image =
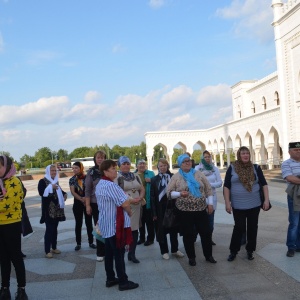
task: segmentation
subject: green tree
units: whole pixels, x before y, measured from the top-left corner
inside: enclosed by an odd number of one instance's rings
[[[125,155],[125,151],[124,147],[122,147],[118,145],[114,145],[111,150],[111,158],[113,159],[117,159],[121,156]]]
[[[34,156],[37,163],[38,167],[42,167],[45,166],[46,162],[48,164],[49,160],[51,163],[52,159],[52,156],[53,154],[49,147],[43,147],[36,151]]]
[[[194,150],[193,155],[192,153],[192,157],[197,165],[198,164],[199,164],[201,158],[202,152],[202,151],[198,149],[199,150]]]
[[[76,158],[92,157],[94,155],[94,151],[92,147],[81,147],[74,149],[69,155],[69,159]]]
[[[61,162],[65,162],[68,158],[68,151],[63,149],[59,149],[57,152],[57,160]]]

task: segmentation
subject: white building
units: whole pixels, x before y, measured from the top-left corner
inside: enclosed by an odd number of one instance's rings
[[[241,145],[249,147],[253,161],[271,168],[279,165],[280,161],[288,158],[288,143],[292,141],[300,141],[300,0],[289,0],[285,3],[281,0],[273,0],[272,5],[274,16],[272,25],[274,29],[277,65],[277,71],[259,80],[241,81],[232,86],[232,97],[233,121],[206,130],[150,132],[145,133],[147,149],[148,168],[152,168],[153,147],[160,145],[163,149],[172,167],[173,148],[177,144],[181,145],[184,151],[193,153],[194,144],[199,144],[202,149],[207,149],[215,156],[220,154],[220,168],[224,166],[223,153],[229,157],[232,152],[236,153]]]

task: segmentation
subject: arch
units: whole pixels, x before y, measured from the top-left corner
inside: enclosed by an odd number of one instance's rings
[[[237,134],[237,135],[234,142],[234,149],[236,150],[240,148],[241,146],[242,145],[240,136]]]
[[[247,132],[244,138],[244,141],[243,146],[245,146],[249,148],[250,152],[250,154],[252,158],[252,160],[255,156],[254,157],[255,153],[253,147],[252,141],[252,137],[249,132]]]
[[[264,97],[262,97],[262,104],[263,110],[266,110],[267,109],[267,105],[266,98]]]
[[[233,144],[232,140],[230,136],[228,136],[227,141],[226,145],[227,143],[227,149],[233,149]]]
[[[268,153],[268,159],[269,167],[271,168],[276,167],[274,168],[279,168],[282,160],[282,154],[283,156],[282,149],[279,143],[279,135],[277,130],[273,125],[270,129],[268,136],[268,149],[267,147]]]
[[[212,142],[209,140],[208,144],[207,149],[209,152],[212,152]]]
[[[264,135],[260,129],[259,129],[256,134],[255,139],[255,157],[253,160],[257,163],[261,165],[263,169],[267,169],[267,163],[268,155],[267,150],[265,146],[265,140]]]
[[[251,103],[251,110],[252,114],[255,114],[255,104],[253,100]]]
[[[280,102],[279,93],[277,91],[275,91],[274,96],[274,100],[277,106],[281,105],[280,104]]]

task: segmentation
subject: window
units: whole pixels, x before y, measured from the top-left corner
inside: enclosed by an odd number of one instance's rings
[[[266,100],[264,96],[262,99],[262,102],[263,110],[266,110],[267,108]]]
[[[255,111],[255,105],[253,101],[251,104],[251,111],[254,115]]]

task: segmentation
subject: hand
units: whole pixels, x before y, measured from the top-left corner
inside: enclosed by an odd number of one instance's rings
[[[231,214],[232,210],[231,204],[229,203],[230,204],[226,204],[225,208],[227,213]]]
[[[64,200],[66,201],[68,196],[66,195],[68,194],[64,194]]]
[[[53,189],[56,190],[60,187],[56,184],[52,184]]]
[[[269,200],[265,200],[263,204],[263,207],[262,207],[264,211],[267,211],[269,208],[270,204]]]
[[[91,215],[92,213],[92,209],[90,205],[86,206],[86,211],[87,215]]]
[[[187,191],[181,191],[180,194],[180,196],[185,198],[189,196],[189,192]]]
[[[209,215],[213,213],[214,210],[213,205],[208,205],[207,207],[207,211]]]
[[[151,181],[151,179],[149,178],[145,178],[145,182],[150,183]]]
[[[139,204],[139,203],[141,200],[141,198],[137,197],[138,198],[133,198],[131,201],[131,203],[135,205]]]

